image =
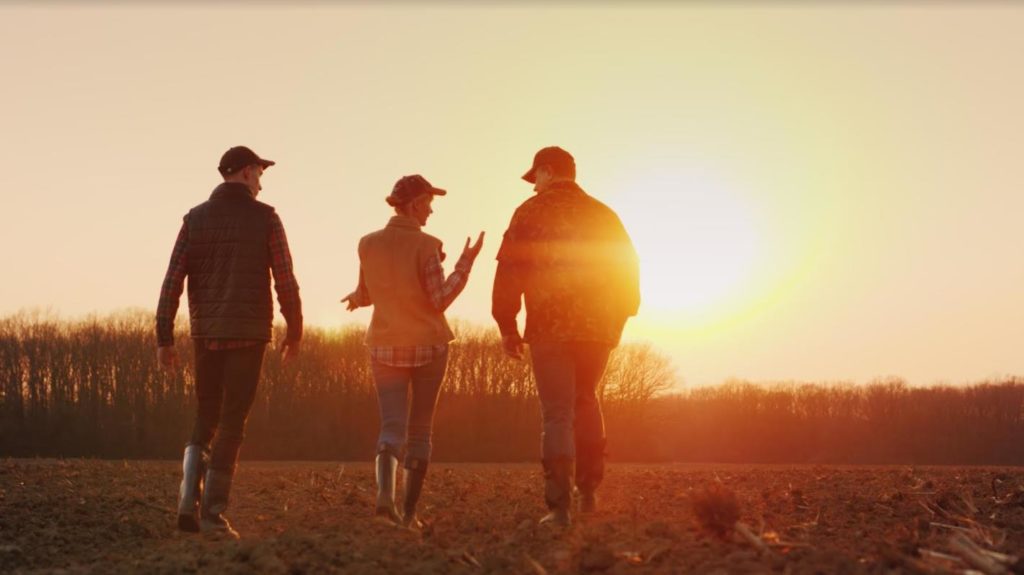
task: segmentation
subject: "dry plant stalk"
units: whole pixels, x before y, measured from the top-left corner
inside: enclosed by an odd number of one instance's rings
[[[918,553],[922,559],[918,560],[911,557],[903,557],[904,563],[916,572],[927,573],[945,573],[954,570],[963,570],[965,566],[963,559],[957,556],[944,553],[924,548],[919,548]]]
[[[1006,566],[967,537],[960,533],[955,533],[950,540],[950,546],[970,564],[988,575],[1001,575],[1009,572]]]
[[[548,571],[538,562],[530,556],[528,554],[524,554],[524,557],[527,564],[532,570],[536,575],[548,575]]]
[[[973,533],[970,529],[963,527],[937,522],[930,522],[929,525],[933,527],[959,531],[965,533]]]
[[[979,512],[979,510],[975,504],[972,494],[968,491],[963,491],[960,495],[961,500],[964,505],[966,510],[972,515],[977,515]]]
[[[762,539],[753,533],[747,525],[741,522],[736,522],[734,527],[736,532],[745,540],[761,553],[770,553],[769,549]]]

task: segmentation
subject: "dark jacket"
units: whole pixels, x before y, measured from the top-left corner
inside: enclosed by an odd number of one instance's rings
[[[580,341],[618,344],[626,319],[637,313],[640,301],[638,258],[629,236],[617,215],[609,207],[587,194],[573,182],[560,182],[525,201],[514,214],[497,255],[498,262],[492,298],[492,313],[503,335],[518,334],[516,317],[524,300],[526,309],[526,325],[524,339],[529,342]]]

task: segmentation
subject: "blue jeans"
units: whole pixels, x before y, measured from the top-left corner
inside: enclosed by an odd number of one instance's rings
[[[563,457],[576,458],[578,448],[603,451],[605,432],[603,416],[596,390],[604,373],[612,345],[607,343],[589,342],[530,342],[530,353],[543,418],[542,451],[544,459]]]
[[[427,365],[415,367],[392,367],[371,359],[371,366],[378,397],[381,425],[377,448],[378,453],[387,449],[397,455],[406,447],[405,467],[410,467],[411,460],[429,461],[431,453],[432,422],[437,400],[447,365],[448,351]]]

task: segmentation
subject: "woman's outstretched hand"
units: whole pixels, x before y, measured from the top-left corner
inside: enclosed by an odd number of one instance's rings
[[[347,303],[347,311],[353,311],[360,306],[356,303],[356,292],[352,292],[339,301],[342,303]]]
[[[481,231],[476,242],[470,245],[470,238],[467,237],[463,252],[463,256],[467,256],[474,261],[482,248],[485,232]]]

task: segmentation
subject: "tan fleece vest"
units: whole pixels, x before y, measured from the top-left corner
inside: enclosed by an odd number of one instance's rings
[[[442,313],[434,308],[421,281],[421,271],[431,257],[435,257],[441,249],[441,241],[421,231],[417,221],[405,216],[393,216],[385,228],[362,237],[358,248],[363,278],[373,306],[372,319],[366,335],[366,344],[373,347],[433,345],[445,344],[453,340],[454,336]]]

